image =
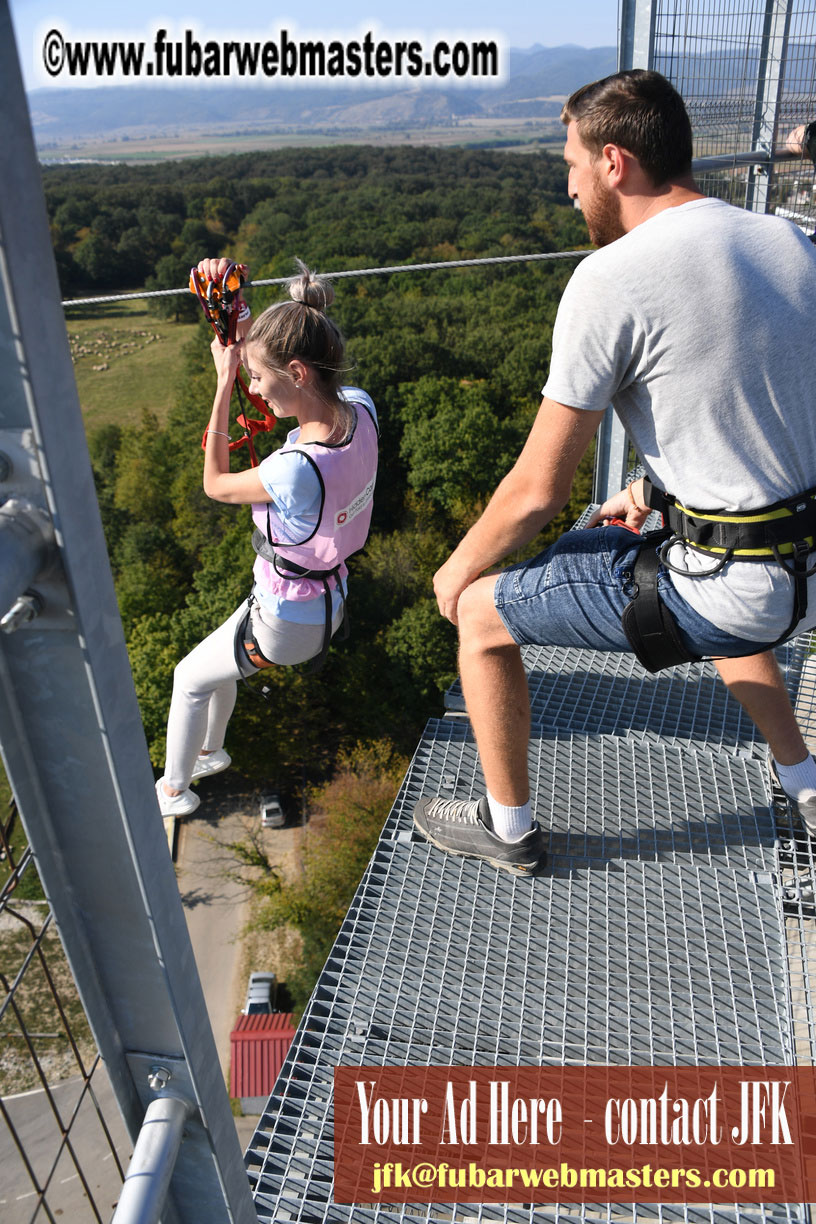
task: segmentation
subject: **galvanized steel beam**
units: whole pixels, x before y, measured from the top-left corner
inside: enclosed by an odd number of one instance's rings
[[[622,0],[620,7],[620,15],[618,49],[618,70],[622,71],[631,68],[653,68],[655,25],[657,7],[656,0]]]
[[[31,591],[33,620],[19,613],[0,637],[0,740],[5,766],[78,989],[129,1130],[134,1140],[154,1093],[137,1058],[146,1051],[152,1064],[171,1059],[193,1109],[172,1180],[166,1221],[254,1224],[256,1218],[162,825],[110,573],[73,374],[37,161],[7,2],[0,0],[0,78],[3,82],[5,133],[0,149],[0,355],[4,393],[0,403],[0,497],[7,523],[0,535],[0,560],[10,564],[0,604]]]
[[[628,469],[629,440],[621,423],[610,406],[606,412],[597,433],[592,501],[602,503],[623,487]],[[656,0],[621,0],[618,51],[618,71],[632,68],[651,68],[653,63]]]
[[[755,111],[751,146],[770,154],[773,150],[781,101],[788,40],[793,6],[791,0],[767,0],[764,19],[760,54]],[[749,169],[746,193],[746,209],[763,213],[769,210],[773,171],[772,163],[765,164],[757,163]]]

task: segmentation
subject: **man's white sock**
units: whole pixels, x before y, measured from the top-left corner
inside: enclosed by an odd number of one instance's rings
[[[786,794],[797,802],[803,802],[816,796],[816,760],[809,754],[803,761],[791,766],[782,766],[774,759],[774,765],[781,785]]]
[[[508,842],[518,841],[531,830],[532,824],[531,805],[529,801],[525,804],[520,806],[507,806],[500,803],[487,791],[487,799],[494,831],[499,838]]]

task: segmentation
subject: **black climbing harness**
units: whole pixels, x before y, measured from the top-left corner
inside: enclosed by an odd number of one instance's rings
[[[253,592],[249,594],[247,601],[245,614],[237,624],[233,640],[233,654],[238,673],[244,685],[252,695],[268,701],[270,691],[269,686],[264,685],[258,690],[249,685],[247,677],[244,673],[244,664],[247,659],[253,666],[261,668],[254,661],[253,656],[260,658],[264,664],[272,665],[272,661],[267,659],[261,650],[252,629],[252,621],[251,616],[253,604],[257,601]]]
[[[757,647],[757,653],[770,649],[788,639],[807,612],[807,580],[816,570],[816,564],[808,568],[808,557],[816,548],[816,488],[753,511],[695,510],[682,505],[675,497],[654,487],[646,476],[644,480],[644,499],[647,506],[663,515],[664,529],[644,535],[633,570],[634,593],[622,616],[622,624],[630,645],[644,667],[652,672],[683,662],[701,661],[702,656],[690,654],[684,647],[675,620],[658,596],[658,576],[660,564],[684,577],[706,577],[718,573],[729,561],[778,563],[792,576],[794,585],[792,616],[789,625],[776,641]],[[677,568],[669,561],[669,551],[675,543],[683,543],[715,561],[711,569],[697,575]]]
[[[345,594],[340,576],[340,564],[325,571],[301,566],[292,560],[281,556],[261,529],[255,529],[252,538],[252,547],[259,556],[271,563],[277,574],[283,578],[291,578],[295,577],[320,580],[323,590],[324,622],[324,633],[320,652],[310,662],[309,673],[318,672],[324,664],[332,638],[332,623],[333,619],[331,578],[334,578],[341,597],[342,619],[338,632],[338,640],[345,641],[349,638],[350,625]]]

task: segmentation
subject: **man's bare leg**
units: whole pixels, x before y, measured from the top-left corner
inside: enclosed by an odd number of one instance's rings
[[[770,650],[760,654],[738,658],[714,660],[721,679],[759,729],[769,745],[775,761],[782,766],[795,765],[809,757],[809,752],[795,718],[793,710],[776,658]]]
[[[530,730],[530,709],[526,675],[522,664],[520,650],[507,631],[496,610],[493,596],[496,576],[478,579],[462,593],[458,607],[460,638],[460,672],[468,714],[474,731],[489,795],[501,804],[511,807],[526,805],[530,798],[527,755]]]
[[[546,835],[532,816],[527,761],[530,715],[527,681],[519,650],[499,618],[492,600],[496,577],[479,579],[464,590],[458,601],[461,676],[469,717],[473,726],[487,788],[486,798],[448,799],[441,796],[422,797],[414,810],[414,824],[422,835],[435,846],[450,853],[484,859],[493,866],[528,876],[538,872],[546,858]]]
[[[816,838],[816,763],[807,748],[796,720],[775,656],[768,651],[761,654],[742,658],[716,660],[716,665],[723,681],[753,720],[769,744],[772,755],[772,770],[785,793],[793,802],[810,836]]]
[[[459,600],[460,670],[464,694],[489,793],[503,804],[521,805],[529,799],[527,752],[530,729],[529,697],[520,652],[497,613],[493,598],[496,577],[485,577],[470,585]],[[800,731],[776,659],[771,651],[752,656],[714,661],[721,678],[766,739],[778,766],[792,766],[809,758],[809,752]]]

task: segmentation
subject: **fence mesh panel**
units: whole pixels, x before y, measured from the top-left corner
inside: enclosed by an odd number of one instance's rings
[[[698,174],[696,179],[705,193],[744,207],[749,201],[750,165],[736,163],[737,157],[759,148],[779,150],[798,127],[816,119],[816,6],[809,0],[793,0],[775,5],[741,0],[690,0],[656,4],[654,67],[672,80],[685,100],[692,121],[695,157],[733,156],[735,165]],[[810,233],[814,230],[813,162],[800,150],[799,155],[775,164],[767,184],[769,209],[790,217]]]
[[[42,897],[31,851],[22,834],[14,804],[9,805],[0,824],[0,1108],[0,1162],[4,1171],[0,1193],[0,1219],[16,1222],[55,1221],[67,1215],[78,1224],[107,1221],[120,1191],[128,1149],[126,1136],[56,932],[48,904]]]

